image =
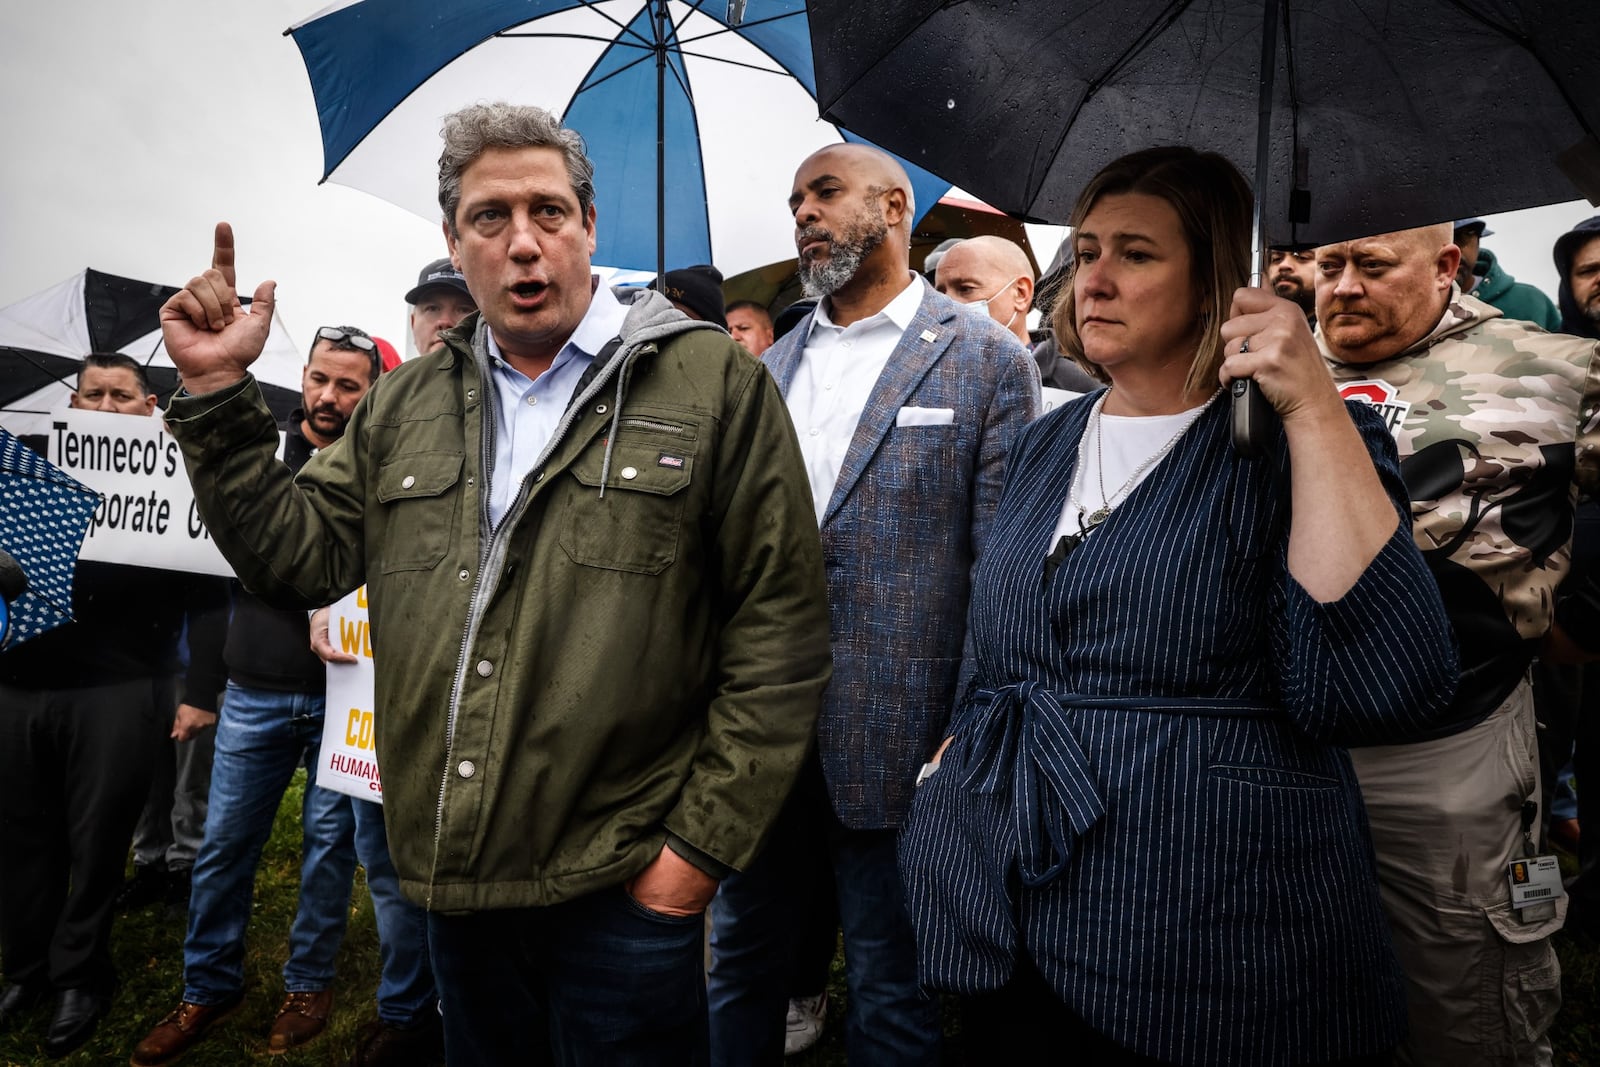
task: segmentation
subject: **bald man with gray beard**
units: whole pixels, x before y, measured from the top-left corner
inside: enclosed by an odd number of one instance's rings
[[[1012,441],[1039,408],[1038,375],[1030,355],[998,322],[968,312],[930,287],[908,264],[914,209],[909,180],[896,160],[870,147],[838,144],[815,153],[800,164],[790,197],[802,285],[819,304],[763,355],[794,421],[811,485],[827,571],[834,671],[818,720],[816,750],[757,864],[725,880],[714,903],[710,989],[712,1064],[773,1064],[783,1060],[790,926],[810,875],[825,858],[832,863],[849,976],[846,1046],[850,1063],[878,1066],[937,1064],[942,1040],[939,1005],[918,990],[915,945],[897,869],[896,838],[922,765],[934,757],[954,702],[966,631],[969,573],[987,538]]]

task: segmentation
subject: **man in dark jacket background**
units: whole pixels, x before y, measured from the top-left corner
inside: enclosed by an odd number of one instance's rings
[[[1557,240],[1554,248],[1554,261],[1560,277],[1558,300],[1561,317],[1561,332],[1600,339],[1600,214],[1581,222]]]
[[[284,970],[285,996],[269,1035],[269,1051],[280,1054],[321,1034],[331,1009],[335,958],[347,924],[355,863],[351,798],[316,785],[315,774],[323,729],[325,668],[309,646],[305,611],[273,607],[240,588],[222,654],[229,679],[217,730],[206,828],[192,874],[189,923],[184,949],[185,985],[178,1007],[158,1023],[134,1051],[132,1063],[145,1067],[173,1062],[241,1003],[244,991],[244,940],[257,864],[285,790],[298,766],[308,770],[302,813],[304,835],[299,899]],[[355,408],[379,374],[379,356],[371,336],[353,327],[322,327],[314,340],[303,373],[303,404],[284,425],[283,464],[299,471],[316,453],[341,438]]]
[[[73,621],[0,656],[0,951],[7,981],[0,989],[0,1028],[46,997],[54,997],[53,1015],[44,1045],[47,1055],[61,1057],[87,1042],[110,1007],[115,978],[110,945],[113,911],[132,835],[178,703],[197,715],[213,709],[222,678],[207,674],[204,642],[215,639],[228,610],[225,579],[108,563],[79,562],[73,589]],[[86,356],[70,406],[149,419],[158,402],[139,363],[124,354],[99,353]],[[188,621],[191,661],[182,693],[174,693],[179,632]]]

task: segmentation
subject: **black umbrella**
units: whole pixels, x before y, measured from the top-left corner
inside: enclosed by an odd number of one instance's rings
[[[76,381],[83,355],[89,352],[121,352],[142,363],[162,406],[178,386],[178,376],[161,343],[159,308],[177,289],[173,286],[118,276],[90,268],[20,301],[0,309],[0,422],[26,433],[34,415],[42,415],[64,404]],[[274,414],[281,419],[301,403],[300,372],[304,357],[275,318],[265,355],[252,369]]]
[[[1160,144],[1187,144],[1220,152],[1256,180],[1266,231],[1273,243],[1321,243],[1473,215],[1600,195],[1600,2],[1576,0],[1069,0],[1051,5],[988,0],[888,0],[875,4],[810,0],[818,102],[826,117],[933,170],[1003,210],[1034,219],[1063,223],[1079,190],[1102,165],[1128,152]]]
[[[902,0],[864,5],[838,0],[810,0],[817,97],[824,116],[927,167],[1003,209],[1030,218],[1064,222],[1081,188],[1104,164],[1131,151],[1163,144],[1187,144],[1220,152],[1256,179],[1253,261],[1259,271],[1265,244],[1324,243],[1454,218],[1565,201],[1581,194],[1600,203],[1600,3],[1590,0],[1083,0],[1046,5],[996,0]],[[1235,384],[1235,443],[1246,456],[1260,451],[1269,408],[1248,382]]]

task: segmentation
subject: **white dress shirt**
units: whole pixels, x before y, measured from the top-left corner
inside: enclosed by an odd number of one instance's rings
[[[806,468],[819,524],[836,485],[852,439],[869,396],[922,302],[924,284],[919,276],[908,274],[907,286],[878,313],[845,327],[836,326],[827,315],[829,300],[820,301],[786,398]]]
[[[594,292],[584,317],[548,368],[535,379],[529,379],[504,359],[490,329],[486,340],[496,404],[494,466],[489,478],[489,512],[492,525],[497,529],[522,483],[549,444],[581,376],[602,348],[620,333],[628,308],[617,300],[610,287],[593,278]]]

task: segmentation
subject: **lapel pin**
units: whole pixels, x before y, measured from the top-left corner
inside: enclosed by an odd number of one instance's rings
[[[937,333],[931,330],[924,330],[919,337],[925,342],[934,342],[937,338]]]

